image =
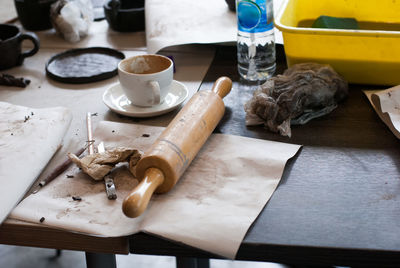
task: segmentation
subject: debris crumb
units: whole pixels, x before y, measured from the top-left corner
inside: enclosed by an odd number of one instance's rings
[[[30,80],[22,77],[21,78],[17,78],[11,75],[7,74],[0,74],[0,85],[9,86],[21,87],[25,88],[26,86],[30,84]]]
[[[81,197],[77,196],[72,196],[72,199],[75,201],[80,201],[83,199]]]
[[[67,173],[66,177],[69,178],[74,178],[74,175],[68,175]]]

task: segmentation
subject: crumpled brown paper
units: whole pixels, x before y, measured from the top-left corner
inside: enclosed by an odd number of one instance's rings
[[[309,62],[311,63],[304,63],[296,64],[285,70],[283,74],[275,76],[260,86],[253,93],[252,98],[245,103],[244,108],[246,112],[246,125],[258,125],[262,124],[269,130],[275,132],[279,132],[281,135],[291,137],[291,125],[300,124],[304,124],[313,119],[327,114],[334,110],[338,105],[348,94],[348,84],[331,66],[327,65]]]
[[[208,140],[174,188],[166,194],[152,196],[149,207],[139,218],[128,218],[121,212],[122,201],[138,183],[123,165],[113,174],[118,198],[113,201],[108,200],[104,188],[104,183],[92,181],[76,167],[72,167],[36,194],[28,197],[12,212],[11,218],[37,223],[41,217],[45,217],[44,225],[91,234],[109,236],[122,236],[142,231],[170,239],[226,257],[233,259],[248,229],[272,195],[280,180],[286,161],[296,153],[301,146],[228,135],[214,134]],[[130,124],[101,122],[94,133],[95,139],[103,141],[108,148],[123,146],[135,147],[145,152],[164,128]],[[80,201],[73,200],[75,196],[80,196]]]
[[[83,172],[87,174],[95,180],[101,180],[118,164],[122,162],[129,162],[129,168],[133,174],[135,174],[134,170],[137,163],[141,159],[141,154],[138,150],[122,147],[116,147],[118,148],[113,148],[104,152],[99,152],[89,155],[87,155],[81,158],[72,153],[68,153],[69,159],[79,167]]]
[[[373,107],[381,119],[388,127],[396,137],[400,139],[400,86],[396,86],[385,90],[372,90],[364,91],[370,102]]]

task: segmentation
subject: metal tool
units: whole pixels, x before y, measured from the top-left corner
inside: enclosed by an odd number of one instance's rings
[[[88,141],[87,139],[88,149],[88,153],[91,154],[89,155],[94,154],[94,142],[92,132],[92,123],[91,118],[92,114],[89,112],[88,112],[86,117],[87,131],[87,135]]]
[[[115,185],[112,177],[109,172],[104,178],[106,192],[108,199],[113,200],[117,198]],[[94,141],[92,131],[92,123],[91,118],[92,114],[88,111],[86,118],[87,128],[88,146],[88,150],[89,154],[94,154],[95,150],[94,149]],[[105,152],[104,143],[100,142],[97,148],[98,153],[103,153]]]
[[[115,199],[117,198],[115,185],[112,177],[109,172],[104,178],[106,191],[109,200]],[[98,153],[102,153],[106,151],[105,150],[104,143],[102,142],[101,141],[97,148],[98,149]]]

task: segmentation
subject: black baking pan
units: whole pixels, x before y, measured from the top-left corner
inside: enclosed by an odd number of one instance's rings
[[[102,47],[92,47],[88,48],[84,48],[72,49],[53,56],[46,64],[46,72],[47,76],[54,80],[65,83],[78,84],[94,82],[104,80],[115,76],[118,72],[117,68],[118,64],[125,56],[123,53],[113,49]]]

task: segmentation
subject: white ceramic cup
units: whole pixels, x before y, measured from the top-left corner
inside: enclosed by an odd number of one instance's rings
[[[133,105],[147,107],[158,105],[163,102],[170,89],[173,78],[173,64],[172,60],[165,56],[152,54],[148,54],[144,55],[139,55],[124,59],[118,65],[118,72],[120,84],[126,96],[131,102]]]

